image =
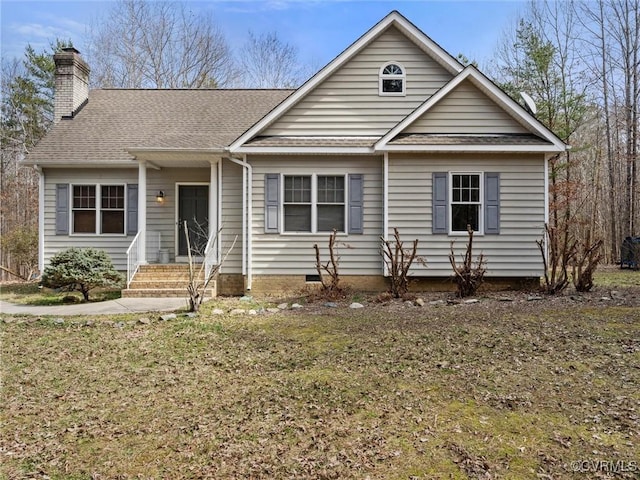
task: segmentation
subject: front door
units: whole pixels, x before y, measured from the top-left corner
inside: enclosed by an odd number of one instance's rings
[[[188,256],[188,245],[183,223],[187,221],[187,226],[192,255],[202,257],[208,240],[208,223],[209,185],[178,185],[178,252],[178,256]]]

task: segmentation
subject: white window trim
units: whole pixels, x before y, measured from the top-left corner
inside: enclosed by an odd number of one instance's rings
[[[349,225],[348,212],[348,201],[349,197],[348,184],[348,174],[340,173],[327,173],[318,174],[316,173],[311,174],[307,173],[280,173],[280,184],[279,201],[281,206],[280,211],[280,234],[290,236],[315,235],[324,235],[332,233],[328,231],[317,231],[317,180],[318,176],[331,176],[344,178],[344,222],[343,229],[337,232],[338,236],[347,235],[347,226]],[[285,231],[285,203],[284,199],[285,191],[285,177],[297,177],[311,177],[311,231],[304,232]],[[298,203],[301,204],[307,205],[307,203]]]
[[[406,96],[407,87],[406,70],[403,64],[399,62],[395,61],[389,61],[382,65],[379,70],[379,96],[400,96],[402,97]],[[383,92],[383,80],[388,79],[392,80],[397,79],[402,80],[402,87],[403,87],[401,92]],[[383,75],[384,69],[390,65],[396,65],[403,71],[402,75],[393,75],[389,74]]]
[[[480,207],[478,213],[479,217],[478,222],[478,231],[474,231],[474,236],[484,236],[484,208],[485,204],[484,199],[485,194],[484,189],[484,171],[450,171],[448,174],[448,198],[447,196],[448,210],[449,236],[467,236],[469,232],[463,231],[453,231],[453,212],[452,205],[454,204],[453,199],[453,175],[479,175],[479,185],[480,195],[478,203]],[[476,202],[458,202],[456,203],[471,204],[476,204]]]
[[[69,193],[69,236],[80,237],[93,237],[97,236],[110,237],[127,237],[127,214],[128,202],[127,183],[105,183],[103,184],[87,182],[78,183],[70,184]],[[124,189],[124,224],[123,233],[101,233],[101,215],[102,209],[101,205],[102,195],[102,185],[107,186],[122,186]],[[74,208],[73,203],[75,186],[95,186],[96,190],[96,205],[95,209],[88,209]],[[96,231],[92,233],[83,232],[79,233],[74,233],[74,211],[81,211],[79,210],[91,211],[95,211],[96,215]],[[114,209],[104,209],[107,211],[114,211]]]

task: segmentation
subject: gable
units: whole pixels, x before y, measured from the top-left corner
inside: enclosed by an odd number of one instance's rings
[[[385,133],[452,79],[452,74],[419,47],[395,26],[391,25],[293,106],[260,134],[268,136],[379,136]],[[379,96],[379,73],[382,66],[391,61],[401,64],[406,70],[406,96]]]
[[[446,96],[416,119],[403,132],[409,134],[481,134],[485,135],[498,134],[527,134],[531,132],[517,121],[469,80],[465,80],[458,85]]]

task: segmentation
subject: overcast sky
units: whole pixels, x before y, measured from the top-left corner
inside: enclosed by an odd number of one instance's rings
[[[325,65],[392,10],[397,10],[455,57],[460,53],[483,64],[489,59],[504,29],[514,24],[518,15],[526,5],[525,0],[416,0],[412,1],[308,0],[222,1],[201,0],[186,2],[194,12],[212,11],[232,48],[240,50],[250,29],[256,33],[276,31],[281,39],[297,47],[301,59],[319,66]],[[71,41],[79,51],[86,50],[87,33],[90,26],[98,24],[110,7],[110,1],[0,0],[1,53],[4,58],[21,57],[27,44],[31,44],[39,52],[57,38]]]

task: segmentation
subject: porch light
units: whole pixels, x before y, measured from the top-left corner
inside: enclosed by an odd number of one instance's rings
[[[163,203],[164,199],[164,193],[161,189],[157,194],[156,197],[156,202],[159,203]]]

